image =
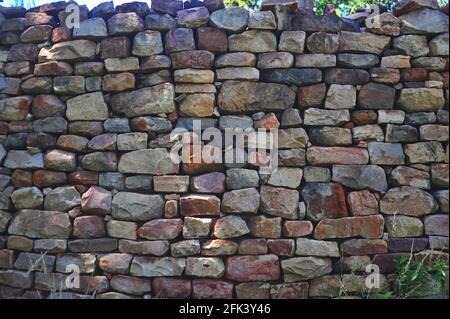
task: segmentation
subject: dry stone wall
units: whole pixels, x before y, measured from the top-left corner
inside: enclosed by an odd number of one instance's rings
[[[19,298],[93,298],[315,298],[360,295],[365,289],[366,264],[377,264],[382,274],[380,291],[389,289],[396,259],[410,254],[448,261],[449,180],[448,81],[448,7],[440,9],[435,0],[400,0],[393,12],[382,12],[366,21],[364,14],[342,19],[331,13],[320,17],[299,12],[290,1],[263,1],[262,12],[250,12],[239,7],[225,8],[220,0],[182,2],[178,0],[153,0],[150,6],[143,1],[114,7],[111,1],[89,10],[80,5],[80,28],[70,28],[65,2],[56,2],[30,10],[0,7],[0,296]],[[176,128],[192,129],[193,119],[201,119],[203,128],[279,128],[279,169],[269,176],[260,174],[257,165],[173,163],[168,155],[174,141],[169,134]],[[80,287],[66,287],[66,279],[75,265],[81,272]],[[436,289],[426,288],[425,294],[437,294]]]

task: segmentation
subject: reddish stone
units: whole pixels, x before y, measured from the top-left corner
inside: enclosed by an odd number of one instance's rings
[[[361,237],[369,239],[376,239],[382,237],[384,228],[384,218],[380,215],[369,215],[371,216],[353,217],[346,217],[338,219],[325,219],[320,221],[316,227],[314,235],[316,239],[345,238],[352,237]]]
[[[367,150],[359,148],[351,147],[315,147],[308,148],[306,156],[309,164],[316,165],[364,165],[368,164],[369,160],[369,156]]]
[[[38,170],[33,173],[33,184],[38,187],[42,188],[59,186],[67,184],[67,178],[66,173],[62,172],[58,172],[46,170]]]
[[[287,283],[276,285],[271,286],[271,299],[307,299],[309,291],[309,284],[306,282],[301,282],[297,283]]]
[[[53,95],[36,95],[33,99],[31,110],[33,115],[37,118],[56,117],[61,117],[65,116],[65,112],[66,108],[64,104],[57,96]]]
[[[351,192],[348,196],[348,202],[350,210],[353,216],[374,215],[379,213],[378,202],[375,196],[369,191],[365,190],[363,191]]]
[[[138,237],[153,240],[168,240],[175,239],[181,233],[183,226],[183,219],[157,219],[145,223],[142,227],[138,228]]]
[[[193,280],[192,284],[192,288],[193,298],[198,299],[233,299],[233,284],[222,281],[214,280],[206,280],[200,279],[202,280]]]
[[[220,200],[218,197],[210,195],[188,195],[180,197],[180,208],[182,216],[220,216]]]
[[[240,282],[247,281],[269,281],[278,280],[280,276],[280,269],[279,260],[276,255],[261,255],[259,256],[237,256],[229,257],[226,261],[226,268],[225,277],[231,280]]]
[[[401,80],[404,82],[413,82],[426,81],[428,76],[428,71],[424,68],[413,68],[409,69],[402,69],[401,72]]]
[[[400,70],[398,69],[386,68],[375,68],[371,70],[371,75],[370,73],[371,79],[375,82],[389,84],[395,84],[399,82],[400,80]]]
[[[259,128],[272,129],[279,128],[280,124],[275,114],[273,113],[269,113],[261,118],[260,120],[254,122],[254,126],[257,130]]]
[[[341,244],[341,252],[345,255],[355,256],[359,256],[388,253],[388,249],[387,242],[383,240],[379,239],[372,240],[370,239],[351,239]]]
[[[11,176],[11,181],[16,188],[33,186],[33,181],[32,172],[16,169],[18,170],[14,170]]]
[[[38,12],[27,12],[25,16],[26,22],[25,24],[28,26],[39,25],[50,25],[55,26],[56,22],[53,16]]]
[[[272,240],[268,240],[267,245],[268,243],[269,252],[279,256],[293,256],[295,251],[295,241],[291,239],[270,239]]]
[[[99,176],[98,172],[88,171],[79,171],[69,174],[69,183],[72,185],[78,185],[76,184],[89,186],[92,185],[96,185],[98,182],[98,176]]]
[[[192,191],[202,193],[221,193],[225,192],[225,174],[218,172],[214,172],[212,173],[204,174],[193,178],[191,186]]]
[[[176,200],[167,200],[165,204],[164,217],[167,218],[173,218],[178,216],[178,201]]]
[[[87,145],[89,141],[87,138],[81,136],[75,135],[62,135],[58,138],[57,143],[57,147],[68,151],[81,152],[85,152],[87,149]]]
[[[17,97],[7,98],[0,101],[0,120],[9,121],[20,121],[25,120],[30,108],[30,105],[32,101],[31,97],[27,96]]]
[[[347,217],[348,213],[345,196],[345,191],[342,185],[337,183],[307,183],[301,193],[307,207],[307,215],[314,221],[318,221],[327,218],[334,218]]]
[[[68,41],[70,41],[72,37],[72,30],[64,27],[58,27],[52,30],[51,41],[54,43],[58,43]]]
[[[266,284],[268,283],[241,283],[241,284],[235,286],[236,294],[236,298],[239,299],[269,299],[270,297],[270,289],[269,285]]]
[[[155,278],[152,282],[152,290],[156,298],[174,298],[181,299],[190,297],[191,293],[191,281],[189,280],[170,278],[164,278]]]
[[[34,75],[37,76],[59,76],[70,75],[73,73],[73,69],[71,65],[65,62],[55,61],[51,61],[49,62],[37,64],[34,67]]]
[[[115,58],[124,58],[129,56],[131,44],[130,43],[130,38],[123,36],[117,37],[105,39],[101,41],[100,46],[100,54],[102,59]]]
[[[92,186],[82,195],[81,202],[81,207],[83,212],[90,214],[94,214],[105,215],[110,213],[112,208],[112,196],[110,192],[100,187],[96,186]]]
[[[408,253],[391,253],[387,254],[381,254],[375,255],[372,261],[372,263],[376,265],[380,268],[380,272],[388,274],[395,273],[396,269],[396,262],[402,257],[408,257],[411,255]]]
[[[74,223],[73,236],[79,238],[93,238],[104,237],[106,234],[105,230],[103,217],[97,216],[83,216],[75,218]]]
[[[301,237],[306,236],[312,233],[314,228],[313,224],[309,221],[285,221],[284,225],[283,226],[283,235],[287,237]]]
[[[371,124],[376,123],[377,119],[377,114],[375,111],[371,110],[359,110],[361,111],[356,111],[352,112],[351,117],[352,122],[356,125],[360,125]]]
[[[225,31],[211,27],[202,27],[197,29],[198,41],[198,48],[201,50],[207,50],[215,53],[219,53],[226,52],[228,48],[228,40]]]
[[[298,102],[300,107],[303,108],[314,106],[321,106],[323,101],[326,97],[327,89],[325,84],[321,83],[322,84],[316,84],[308,86],[299,87],[298,92]]]
[[[186,68],[203,69],[209,69],[213,66],[214,62],[214,54],[208,51],[200,50],[194,50],[192,51],[185,51],[173,53],[171,55],[172,65],[173,69],[182,69]]]

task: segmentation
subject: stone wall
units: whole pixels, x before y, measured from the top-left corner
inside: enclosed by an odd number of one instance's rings
[[[363,294],[366,264],[375,263],[382,273],[380,291],[389,289],[395,259],[412,253],[448,260],[449,181],[448,80],[448,7],[440,9],[434,0],[400,0],[393,13],[385,12],[366,22],[364,13],[344,19],[332,14],[316,16],[298,12],[290,1],[265,1],[261,12],[249,12],[238,7],[224,9],[221,0],[183,3],[178,0],[152,0],[151,8],[144,2],[113,7],[109,2],[90,10],[80,5],[81,27],[71,30],[65,2],[57,2],[27,11],[22,8],[0,8],[0,297],[126,298],[130,297],[185,298],[313,298]],[[270,176],[259,174],[257,165],[174,164],[168,156],[174,141],[169,134],[175,127],[191,128],[193,119],[201,119],[203,127],[279,128],[279,169]],[[81,271],[80,288],[65,287],[71,264]],[[436,294],[430,287],[425,293]]]

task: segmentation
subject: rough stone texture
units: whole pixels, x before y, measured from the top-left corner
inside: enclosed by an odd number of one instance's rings
[[[346,204],[345,191],[341,185],[334,183],[307,183],[301,192],[302,197],[305,201],[306,205],[306,212],[309,218],[314,221],[319,221],[326,218],[339,218],[348,216],[348,212]]]
[[[230,280],[242,282],[243,281],[273,281],[279,279],[280,275],[279,261],[277,256],[273,255],[262,255],[260,256],[234,256],[227,259],[225,277]]]
[[[332,272],[332,266],[331,259],[327,258],[315,257],[295,257],[297,258],[286,259],[281,262],[281,267],[283,271],[284,277],[285,282],[292,282],[312,279]]]
[[[118,219],[137,221],[144,221],[161,217],[163,215],[164,205],[164,201],[160,195],[147,195],[125,192],[120,192],[115,195],[112,201],[112,216]]]
[[[389,190],[380,202],[380,211],[385,214],[394,215],[398,214],[418,217],[436,212],[438,208],[438,204],[431,194],[418,188],[407,186],[402,186],[404,187],[394,188]],[[414,201],[409,200],[414,197]]]
[[[227,81],[222,86],[217,100],[220,110],[225,113],[246,113],[258,111],[278,111],[286,109],[293,106],[295,99],[295,92],[291,90],[288,86],[280,84],[272,84],[248,82],[243,82]]]
[[[440,9],[436,0],[400,0],[393,7],[393,14],[383,7],[374,15],[362,11],[340,18],[329,5],[324,15],[315,15],[292,0],[262,0],[261,11],[225,6],[222,0],[153,0],[151,5],[141,1],[115,6],[110,0],[91,9],[80,4],[80,28],[69,28],[63,0],[31,9],[0,7],[0,297],[5,298],[242,298],[291,299],[308,298],[373,297],[374,292],[394,290],[388,286],[397,258],[414,253],[418,258],[434,250],[432,257],[448,261],[449,164],[448,135],[448,5]],[[187,136],[191,136],[200,121],[203,155],[226,156],[223,132],[241,128],[245,134],[261,137],[263,131],[272,130],[278,139],[278,150],[250,149],[263,141],[245,140],[244,163],[209,163],[206,157],[197,162]],[[383,274],[380,288],[369,292],[365,285],[366,264],[376,263]],[[70,272],[70,263],[81,267],[80,288],[61,287]],[[434,291],[432,280],[426,295],[435,298]]]

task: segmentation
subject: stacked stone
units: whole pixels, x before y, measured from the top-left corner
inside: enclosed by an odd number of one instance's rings
[[[56,2],[29,10],[0,7],[0,297],[133,298],[296,298],[338,297],[344,292],[358,296],[365,288],[366,265],[374,263],[380,267],[382,284],[378,290],[388,290],[396,259],[413,253],[418,258],[428,255],[448,262],[449,177],[448,86],[448,10],[441,10],[435,0],[400,0],[393,13],[385,12],[360,23],[331,14],[320,17],[291,11],[296,6],[288,1],[264,1],[260,13],[234,7],[225,9],[221,0],[189,1],[153,0],[150,7],[143,1],[116,6],[109,1],[90,10],[80,5],[80,28],[70,28],[65,2]],[[170,134],[175,128],[192,129],[194,119],[202,120],[202,128],[279,128],[279,168],[270,176],[259,174],[257,166],[248,165],[173,163],[168,155],[175,141]],[[80,288],[66,288],[65,281],[74,264],[81,272]],[[438,294],[431,284],[424,293]]]

